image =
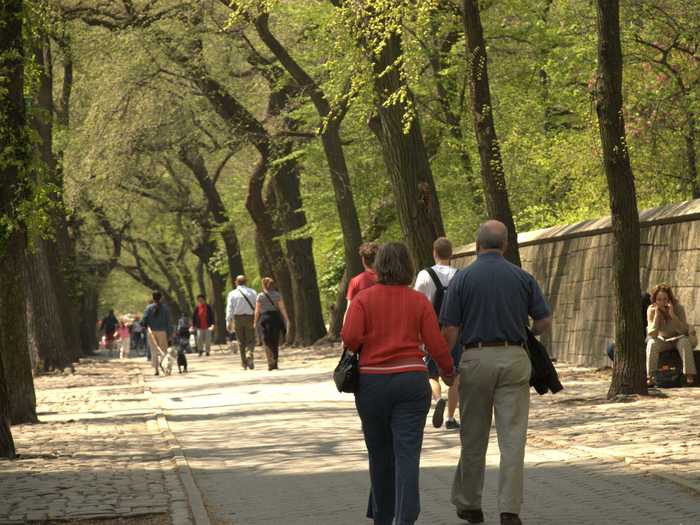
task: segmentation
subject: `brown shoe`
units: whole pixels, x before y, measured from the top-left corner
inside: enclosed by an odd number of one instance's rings
[[[478,509],[474,510],[457,510],[457,516],[461,519],[465,520],[472,524],[483,523],[484,521],[484,515],[482,509]]]
[[[518,515],[513,513],[501,513],[500,516],[501,521],[501,525],[523,525]]]

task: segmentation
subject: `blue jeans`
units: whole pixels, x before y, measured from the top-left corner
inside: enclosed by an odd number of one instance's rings
[[[369,457],[371,488],[367,517],[374,520],[375,525],[391,525],[395,520],[396,525],[413,525],[420,514],[419,491],[419,468],[424,428],[431,401],[431,393],[427,374],[423,372],[406,372],[394,374],[361,374],[355,400],[362,426]]]

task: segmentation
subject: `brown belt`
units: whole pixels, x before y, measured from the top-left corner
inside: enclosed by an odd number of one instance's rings
[[[464,345],[464,349],[469,349],[489,347],[495,347],[504,346],[502,347],[515,346],[522,347],[525,345],[521,342],[512,342],[500,340],[501,341],[483,342],[476,342],[468,343]]]

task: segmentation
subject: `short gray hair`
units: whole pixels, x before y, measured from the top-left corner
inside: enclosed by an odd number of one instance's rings
[[[480,225],[477,231],[476,241],[479,248],[484,249],[505,249],[508,237],[507,229],[504,224],[498,221],[491,220]]]

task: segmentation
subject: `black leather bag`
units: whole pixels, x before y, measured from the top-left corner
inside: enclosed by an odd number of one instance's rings
[[[357,353],[350,352],[347,348],[344,348],[338,364],[335,369],[333,375],[334,381],[339,392],[352,393],[356,393],[359,382],[359,348]]]

